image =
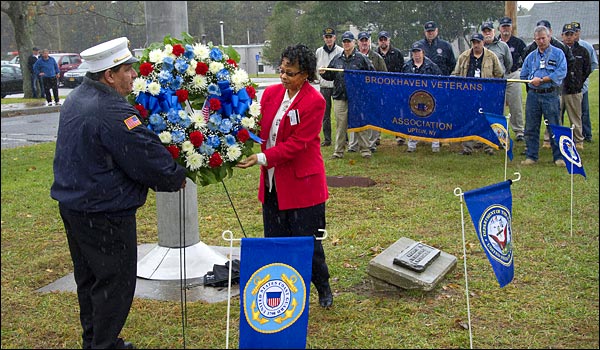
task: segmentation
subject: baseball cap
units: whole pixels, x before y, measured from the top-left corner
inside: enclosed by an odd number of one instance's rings
[[[358,35],[358,40],[360,40],[366,38],[370,38],[370,35],[366,32],[362,31],[364,32],[359,32]]]
[[[504,16],[506,17],[502,17],[499,21],[499,25],[502,26],[512,25],[512,19],[510,17]]]
[[[573,29],[576,31],[580,31],[581,30],[581,26],[579,22],[573,21],[575,22],[570,23],[573,25]]]
[[[34,48],[33,46],[32,51],[39,51],[39,48],[35,47]]]
[[[330,27],[328,27],[323,30],[323,36],[328,35],[336,35],[335,29]]]
[[[435,22],[433,21],[429,21],[425,23],[424,28],[427,31],[429,31],[437,29],[437,26]]]
[[[347,31],[343,33],[342,37],[342,41],[350,40],[350,41],[355,39],[353,32]]]
[[[483,41],[484,39],[483,35],[480,33],[476,33],[472,35],[470,41],[476,40],[479,41]]]
[[[567,23],[569,24],[565,24],[562,29],[562,33],[564,34],[569,32],[573,33],[575,32],[575,28],[574,28],[572,23]]]
[[[378,35],[378,38],[385,37],[389,39],[391,37],[389,33],[386,31],[380,31]]]
[[[541,20],[536,23],[536,26],[543,26],[549,29],[551,29],[551,25],[549,21],[547,20]]]
[[[411,46],[411,51],[414,51],[419,50],[424,51],[424,46],[421,42],[417,41],[418,42],[414,42]]]
[[[93,73],[99,72],[123,64],[132,64],[139,61],[136,57],[134,57],[128,48],[129,41],[125,36],[96,45],[81,52],[81,58],[87,61],[90,67],[89,71]]]
[[[494,26],[492,22],[484,22],[481,27],[481,30],[488,29],[494,29]]]

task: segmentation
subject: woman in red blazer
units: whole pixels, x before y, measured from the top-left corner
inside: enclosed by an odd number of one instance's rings
[[[316,58],[312,50],[301,44],[285,49],[281,56],[280,74],[281,84],[272,85],[266,88],[262,95],[261,102],[261,153],[251,155],[236,166],[243,168],[247,168],[255,164],[261,165],[261,172],[258,196],[263,205],[264,237],[320,236],[319,229],[325,229],[325,205],[328,195],[324,164],[320,149],[320,134],[325,106],[325,98],[309,83],[316,80]],[[321,241],[315,239],[314,252],[312,264],[312,281],[318,291],[320,306],[329,308],[334,301],[329,282],[329,274]]]

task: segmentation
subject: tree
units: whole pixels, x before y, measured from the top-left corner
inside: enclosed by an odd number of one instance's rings
[[[36,14],[37,8],[37,2],[23,1],[1,1],[1,11],[8,16],[13,25],[15,34],[15,39],[19,56],[20,64],[23,75],[23,89],[25,98],[32,98],[31,75],[27,66],[27,61],[33,47],[32,35],[32,21]]]

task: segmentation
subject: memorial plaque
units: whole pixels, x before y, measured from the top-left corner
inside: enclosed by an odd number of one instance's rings
[[[420,242],[415,242],[405,249],[397,256],[393,260],[394,264],[405,267],[418,272],[424,271],[440,254],[440,250]]]

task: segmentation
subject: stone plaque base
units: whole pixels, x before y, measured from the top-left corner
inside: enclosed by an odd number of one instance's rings
[[[450,272],[454,269],[457,263],[457,258],[440,250],[440,255],[423,271],[419,272],[394,264],[394,259],[404,250],[416,242],[406,237],[402,237],[397,241],[377,256],[370,261],[367,270],[368,274],[372,277],[373,286],[380,291],[396,289],[392,287],[388,288],[382,288],[385,283],[404,289],[418,289],[426,291],[430,291]]]

